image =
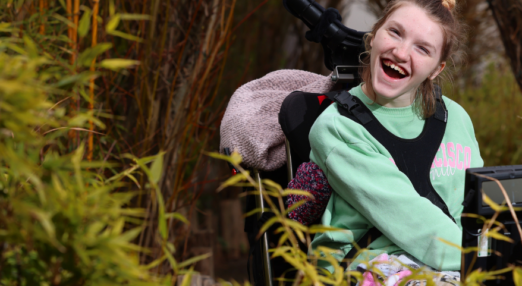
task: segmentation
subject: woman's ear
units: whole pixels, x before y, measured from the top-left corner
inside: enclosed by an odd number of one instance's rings
[[[444,61],[440,63],[440,64],[430,76],[430,80],[432,80],[436,78],[444,69],[446,65],[446,62]]]

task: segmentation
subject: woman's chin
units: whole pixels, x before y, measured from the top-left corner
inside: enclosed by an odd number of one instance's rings
[[[408,92],[405,91],[405,87],[401,85],[397,85],[383,84],[379,82],[373,82],[373,88],[376,96],[375,101],[379,104],[384,106],[397,107],[403,107],[407,106],[411,104],[411,100],[409,100]]]

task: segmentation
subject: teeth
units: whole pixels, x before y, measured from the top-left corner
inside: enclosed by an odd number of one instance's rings
[[[394,65],[394,64],[387,61],[383,61],[383,63],[387,66],[392,67],[390,68],[394,69],[400,73],[400,74],[405,75],[407,74],[398,66]]]

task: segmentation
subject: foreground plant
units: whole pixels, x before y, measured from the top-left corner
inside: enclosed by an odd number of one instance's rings
[[[68,131],[89,132],[90,123],[95,123],[100,131],[105,127],[90,111],[76,111],[73,116],[65,114],[67,103],[50,101],[56,98],[69,98],[71,90],[82,90],[96,74],[65,76],[62,62],[53,60],[51,55],[40,50],[30,37],[20,38],[0,37],[0,285],[172,285],[172,281],[177,275],[191,273],[189,267],[201,257],[184,262],[178,262],[173,258],[174,246],[167,241],[167,220],[187,221],[177,213],[164,213],[164,203],[158,190],[157,184],[163,173],[163,154],[139,159],[129,155],[121,159],[126,165],[102,161],[88,161],[86,148],[82,142],[70,152],[67,146]],[[150,252],[134,243],[143,230],[145,213],[144,209],[129,207],[131,200],[140,192],[154,193],[159,207],[158,223],[161,229],[155,236],[163,243],[164,255],[146,265],[140,264],[139,256]],[[160,275],[157,270],[167,260],[169,264],[169,275]],[[0,24],[0,31],[17,33],[7,24]],[[137,178],[144,183],[139,184]]]
[[[323,247],[319,247],[309,253],[305,253],[300,249],[298,241],[310,245],[310,235],[321,232],[330,231],[351,232],[347,230],[320,225],[305,226],[287,217],[288,213],[304,204],[306,200],[301,201],[285,209],[285,197],[291,194],[300,195],[313,199],[310,193],[302,190],[284,189],[278,184],[268,179],[257,181],[250,176],[250,172],[241,167],[242,158],[239,153],[235,152],[228,156],[217,153],[208,153],[212,157],[224,160],[231,164],[239,173],[231,177],[220,186],[218,191],[230,186],[245,187],[253,189],[246,195],[262,195],[268,208],[263,211],[273,213],[272,217],[264,223],[259,232],[258,237],[275,225],[277,225],[275,232],[282,234],[277,245],[270,250],[271,258],[282,257],[297,270],[295,277],[288,279],[281,277],[275,278],[281,282],[292,282],[296,285],[350,285],[350,282],[362,282],[363,276],[360,272],[351,270],[350,266],[353,260],[346,260],[348,267],[346,272],[338,260],[332,255],[339,251]],[[416,269],[397,261],[388,262],[363,260],[356,262],[365,265],[367,271],[374,276],[374,281],[379,281],[378,276],[385,277],[380,270],[380,265],[390,263],[399,263],[411,273],[404,276],[398,285],[406,285],[410,280],[427,285],[436,285],[435,280],[442,275],[426,267],[421,267]],[[464,273],[464,281],[451,281],[454,285],[475,286],[483,285],[484,281],[501,278],[506,275],[513,275],[516,286],[522,286],[522,267],[510,266],[504,269],[489,271],[478,269],[474,271]],[[484,222],[484,236],[496,239],[509,240],[509,238],[499,233],[502,225],[494,220],[501,211],[510,210],[514,216],[514,209],[510,206],[502,206],[495,203],[484,195],[484,200],[498,213],[490,219],[480,217]],[[333,273],[317,266],[320,261],[326,262],[333,266]],[[462,253],[477,252],[477,248],[465,248],[445,242],[460,249]],[[364,253],[371,253],[371,250],[361,248],[354,244],[358,251],[354,257]],[[257,208],[244,215],[247,216],[262,213],[263,209]],[[496,181],[503,190],[502,185],[497,180],[490,178]]]

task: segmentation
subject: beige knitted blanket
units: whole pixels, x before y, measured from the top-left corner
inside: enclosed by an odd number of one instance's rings
[[[220,137],[220,151],[227,147],[232,151],[236,150],[242,155],[245,166],[265,171],[272,171],[284,165],[286,161],[285,144],[285,138],[278,121],[278,114],[284,98],[292,92],[298,90],[306,92],[321,93],[329,92],[333,85],[330,77],[299,70],[279,70],[270,73],[259,79],[248,82],[235,91],[230,100],[221,123]]]

